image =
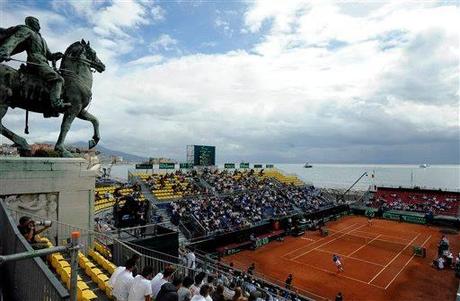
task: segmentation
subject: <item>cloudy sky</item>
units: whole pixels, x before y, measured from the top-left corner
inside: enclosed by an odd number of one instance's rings
[[[235,1],[78,1],[0,1],[0,27],[7,27],[23,23],[24,16],[37,16],[42,24],[42,32],[52,51],[64,51],[68,45],[83,38],[89,41],[107,67],[104,73],[95,75],[92,102],[88,110],[99,118],[101,125],[102,144],[111,148],[145,156],[165,156],[184,160],[186,144],[216,145],[218,161],[384,163],[460,163],[459,79],[460,33],[458,25],[460,18],[458,1],[368,1],[340,2],[287,0]],[[60,119],[44,119],[38,114],[31,114],[29,141],[55,141],[58,135]],[[67,141],[87,141],[92,135],[91,125],[83,121],[75,121]],[[24,112],[17,109],[9,112],[4,120],[5,125],[19,133],[23,132]]]

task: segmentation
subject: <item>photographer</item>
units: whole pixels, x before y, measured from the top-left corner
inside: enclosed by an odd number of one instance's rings
[[[18,228],[21,234],[25,237],[27,241],[32,247],[32,248],[37,250],[47,248],[47,244],[36,239],[36,235],[41,233],[51,227],[51,221],[36,222],[27,216],[20,217]],[[37,230],[37,226],[41,225],[45,226],[41,229]]]

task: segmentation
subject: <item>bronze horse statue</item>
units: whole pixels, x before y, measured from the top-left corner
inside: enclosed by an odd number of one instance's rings
[[[65,81],[62,94],[63,101],[71,105],[63,111],[64,116],[61,125],[59,137],[55,145],[55,150],[63,157],[72,157],[71,153],[65,148],[64,141],[72,123],[76,117],[91,122],[94,129],[93,137],[89,142],[89,148],[94,148],[100,139],[98,118],[86,111],[92,96],[93,69],[100,73],[105,70],[105,66],[97,56],[95,51],[90,47],[90,43],[82,40],[70,45],[65,52],[60,65],[59,71]],[[2,123],[2,119],[5,115],[9,107],[14,108],[18,107],[28,111],[43,113],[45,117],[56,117],[60,115],[49,105],[49,89],[45,81],[27,71],[27,67],[23,65],[18,70],[0,63],[0,133],[15,143],[22,156],[30,155],[31,149],[26,140],[5,127]]]

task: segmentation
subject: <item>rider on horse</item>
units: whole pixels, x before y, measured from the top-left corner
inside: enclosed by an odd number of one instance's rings
[[[49,94],[51,107],[58,112],[61,112],[71,104],[65,103],[61,100],[61,92],[64,80],[59,73],[49,66],[48,61],[55,61],[60,59],[64,56],[61,52],[51,53],[44,39],[39,32],[40,28],[39,19],[30,16],[25,18],[25,25],[20,25],[4,29],[0,29],[0,62],[8,61],[12,55],[25,51],[27,52],[27,69],[41,78],[50,86]]]

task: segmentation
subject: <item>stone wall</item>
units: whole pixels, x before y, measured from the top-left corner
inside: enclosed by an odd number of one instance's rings
[[[83,228],[93,228],[94,212],[94,194],[96,170],[88,170],[88,162],[80,158],[17,158],[5,157],[0,159],[0,195],[11,207],[46,217],[56,219],[65,223],[79,226]]]

